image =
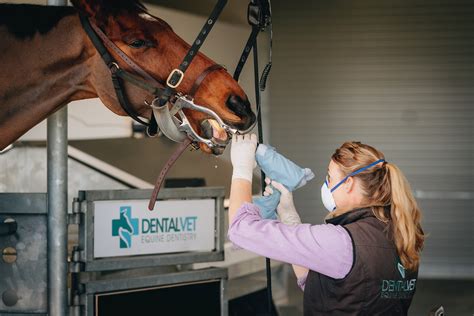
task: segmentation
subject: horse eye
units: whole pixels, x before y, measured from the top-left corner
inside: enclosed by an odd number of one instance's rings
[[[128,45],[134,48],[140,48],[144,46],[145,46],[146,43],[145,40],[138,39],[133,41]]]

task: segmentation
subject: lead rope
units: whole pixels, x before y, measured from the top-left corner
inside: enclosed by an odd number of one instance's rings
[[[273,33],[271,21],[270,20],[269,29],[270,34],[269,43],[269,60],[264,69],[260,78],[260,90],[263,91],[266,89],[266,85],[269,74],[271,70],[272,64],[272,55],[273,37]],[[270,16],[271,18],[271,7],[269,7]]]

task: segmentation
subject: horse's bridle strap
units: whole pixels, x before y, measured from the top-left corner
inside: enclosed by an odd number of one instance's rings
[[[151,85],[139,78],[125,71],[120,68],[119,67],[116,71],[112,69],[112,73],[126,81],[146,91],[155,96],[159,95],[163,92],[163,88],[162,87],[158,87]]]
[[[148,126],[149,124],[141,119],[129,102],[122,87],[122,84],[117,74],[114,74],[114,70],[120,69],[118,65],[106,48],[104,44],[95,31],[89,18],[80,14],[79,17],[82,25],[86,33],[107,66],[108,66],[112,73],[112,79],[113,83],[117,96],[119,102],[125,112],[136,121],[144,125]]]
[[[234,72],[233,78],[238,81],[241,73],[250,53],[251,52],[259,32],[264,31],[267,26],[270,26],[271,31],[271,9],[268,1],[255,0],[251,0],[248,7],[248,22],[252,27],[252,31],[250,35],[244,48],[238,63]],[[272,45],[270,40],[270,65],[271,63],[271,45]]]
[[[158,127],[153,114],[149,123],[142,120],[131,105],[123,89],[121,79],[134,85],[148,92],[152,95],[168,102],[178,83],[174,86],[167,85],[167,89],[164,89],[160,83],[145,71],[132,60],[106,36],[104,32],[87,17],[80,15],[81,22],[84,29],[112,74],[112,78],[118,101],[126,113],[136,121],[144,125],[148,126],[149,134],[156,134]],[[173,73],[181,73],[179,80],[183,79],[184,72],[188,67],[215,22],[213,19],[217,18],[224,5],[227,0],[221,0],[216,7],[213,13],[206,24],[186,56],[178,69],[172,73],[167,81],[173,80]],[[225,68],[220,65],[214,64],[204,70],[196,79],[190,91],[189,95],[194,96],[204,80],[211,72]],[[132,69],[142,77],[140,78],[120,68],[118,64],[108,51],[105,45],[114,52]]]
[[[167,85],[162,96],[160,98],[160,102],[163,106],[169,99],[173,92],[176,87],[173,88],[178,82],[183,79],[182,77],[198,52],[211,30],[227,2],[227,0],[218,0],[218,2],[215,6],[209,17],[191,46],[183,60],[177,69],[179,69],[182,75],[177,75],[172,77],[167,81]],[[175,74],[179,74],[177,71]]]
[[[214,64],[205,69],[196,79],[188,94],[189,96],[194,97],[200,86],[206,77],[211,73],[218,70],[225,69],[224,67],[218,64]]]
[[[169,170],[180,156],[185,150],[193,141],[187,137],[179,146],[173,154],[169,158],[163,167],[156,181],[154,189],[150,198],[148,208],[150,211],[153,210],[155,205],[158,194],[166,175]]]

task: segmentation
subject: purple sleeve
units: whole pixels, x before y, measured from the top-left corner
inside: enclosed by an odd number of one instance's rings
[[[229,227],[228,236],[233,243],[245,249],[266,257],[288,263],[295,264],[337,279],[345,277],[351,268],[353,258],[351,237],[342,226],[329,224],[314,225],[308,224],[300,224],[293,226],[288,226],[277,220],[264,219],[260,216],[258,207],[250,203],[244,203],[238,210]],[[299,288],[304,288],[305,280],[298,280]]]

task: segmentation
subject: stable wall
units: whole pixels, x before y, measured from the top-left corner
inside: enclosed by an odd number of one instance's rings
[[[422,257],[420,276],[458,278],[474,276],[474,179],[474,127],[474,3],[468,0],[338,1],[295,1],[273,1],[274,25],[274,63],[271,78],[271,91],[270,118],[272,144],[299,163],[312,168],[316,174],[316,180],[295,194],[297,208],[306,222],[320,223],[327,213],[320,199],[320,187],[323,182],[331,154],[345,141],[357,140],[370,144],[382,151],[389,162],[397,165],[404,171],[416,194],[424,216],[422,225],[428,235]]]

